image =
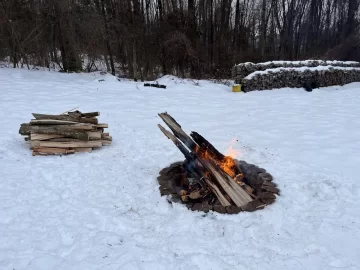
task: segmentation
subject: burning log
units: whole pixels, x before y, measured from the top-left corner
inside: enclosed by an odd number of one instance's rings
[[[98,112],[82,113],[78,111],[73,112],[67,112],[67,114],[53,115],[33,113],[34,118],[28,123],[21,124],[19,132],[22,135],[26,136],[24,141],[30,141],[33,152],[33,155],[61,155],[72,154],[78,152],[90,152],[95,148],[99,148],[105,145],[110,145],[112,142],[112,138],[109,133],[104,133],[104,128],[108,128],[108,124],[99,124],[97,117],[101,114]]]
[[[160,172],[159,182],[166,193],[171,194],[166,186],[166,179],[171,182],[170,187],[181,199],[185,203],[193,210],[203,209],[204,211],[213,210],[222,213],[237,213],[240,211],[254,211],[274,202],[276,198],[275,194],[279,194],[279,190],[272,181],[272,177],[265,170],[258,167],[222,154],[209,142],[202,136],[196,132],[192,132],[190,137],[182,130],[180,125],[167,113],[158,114],[173,133],[158,125],[160,129],[178,148],[182,152],[186,159],[178,168],[183,171],[183,175],[179,176],[168,176],[167,174],[173,170],[173,166]],[[175,178],[182,179],[189,176],[193,183],[188,183],[188,187],[183,185],[184,181],[174,181]]]

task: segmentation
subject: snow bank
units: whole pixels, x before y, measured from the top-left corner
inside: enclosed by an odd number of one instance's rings
[[[99,82],[93,74],[69,74],[1,68],[0,73],[0,109],[3,130],[0,134],[0,269],[33,270],[96,270],[142,270],[180,270],[289,269],[294,270],[343,269],[354,270],[359,268],[360,230],[360,189],[359,174],[360,130],[359,83],[338,87],[323,88],[309,93],[292,89],[233,94],[230,87],[204,81],[198,86],[187,84],[173,84],[164,89],[146,87],[140,82],[109,80]],[[230,146],[240,152],[239,158],[264,168],[272,174],[282,193],[275,203],[264,210],[232,216],[210,213],[191,212],[181,205],[170,204],[160,195],[156,178],[161,169],[176,161],[184,159],[180,152],[157,128],[157,124],[162,123],[156,113],[167,111],[182,124],[185,132],[197,131],[209,139],[223,154]],[[97,152],[63,157],[32,157],[28,147],[18,133],[20,124],[27,121],[32,112],[60,113],[76,107],[84,111],[100,110],[99,120],[109,123],[109,131],[113,136],[112,146]]]

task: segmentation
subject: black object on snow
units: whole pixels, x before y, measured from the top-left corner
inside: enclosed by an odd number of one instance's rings
[[[161,88],[166,89],[166,85],[161,85],[157,83],[156,84],[144,83],[145,88],[146,87],[150,87]]]

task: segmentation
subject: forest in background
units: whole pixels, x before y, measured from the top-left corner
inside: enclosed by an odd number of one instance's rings
[[[108,71],[115,75],[120,73],[137,80],[151,80],[162,74],[171,74],[182,77],[203,78],[229,78],[233,64],[250,61],[255,62],[273,60],[300,60],[312,58],[333,60],[360,60],[358,32],[359,20],[359,0],[0,0],[0,60],[8,56],[14,68],[20,65],[34,65],[48,67],[54,62],[64,72],[93,70],[98,60],[102,60]],[[86,59],[85,69],[83,63]]]

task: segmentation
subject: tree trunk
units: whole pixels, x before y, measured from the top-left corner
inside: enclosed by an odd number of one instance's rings
[[[76,49],[74,27],[72,21],[73,18],[70,12],[69,4],[70,6],[69,0],[59,0],[54,2],[55,10],[57,15],[58,27],[59,38],[60,44],[60,50],[61,52],[64,71],[79,71],[83,69],[81,63],[80,58]]]
[[[104,0],[101,0],[101,11],[104,23],[105,33],[104,37],[110,61],[111,73],[111,74],[115,76],[115,69],[114,64],[113,55],[109,38],[110,35],[109,30],[105,8],[105,4]],[[107,9],[110,7],[106,7]]]

